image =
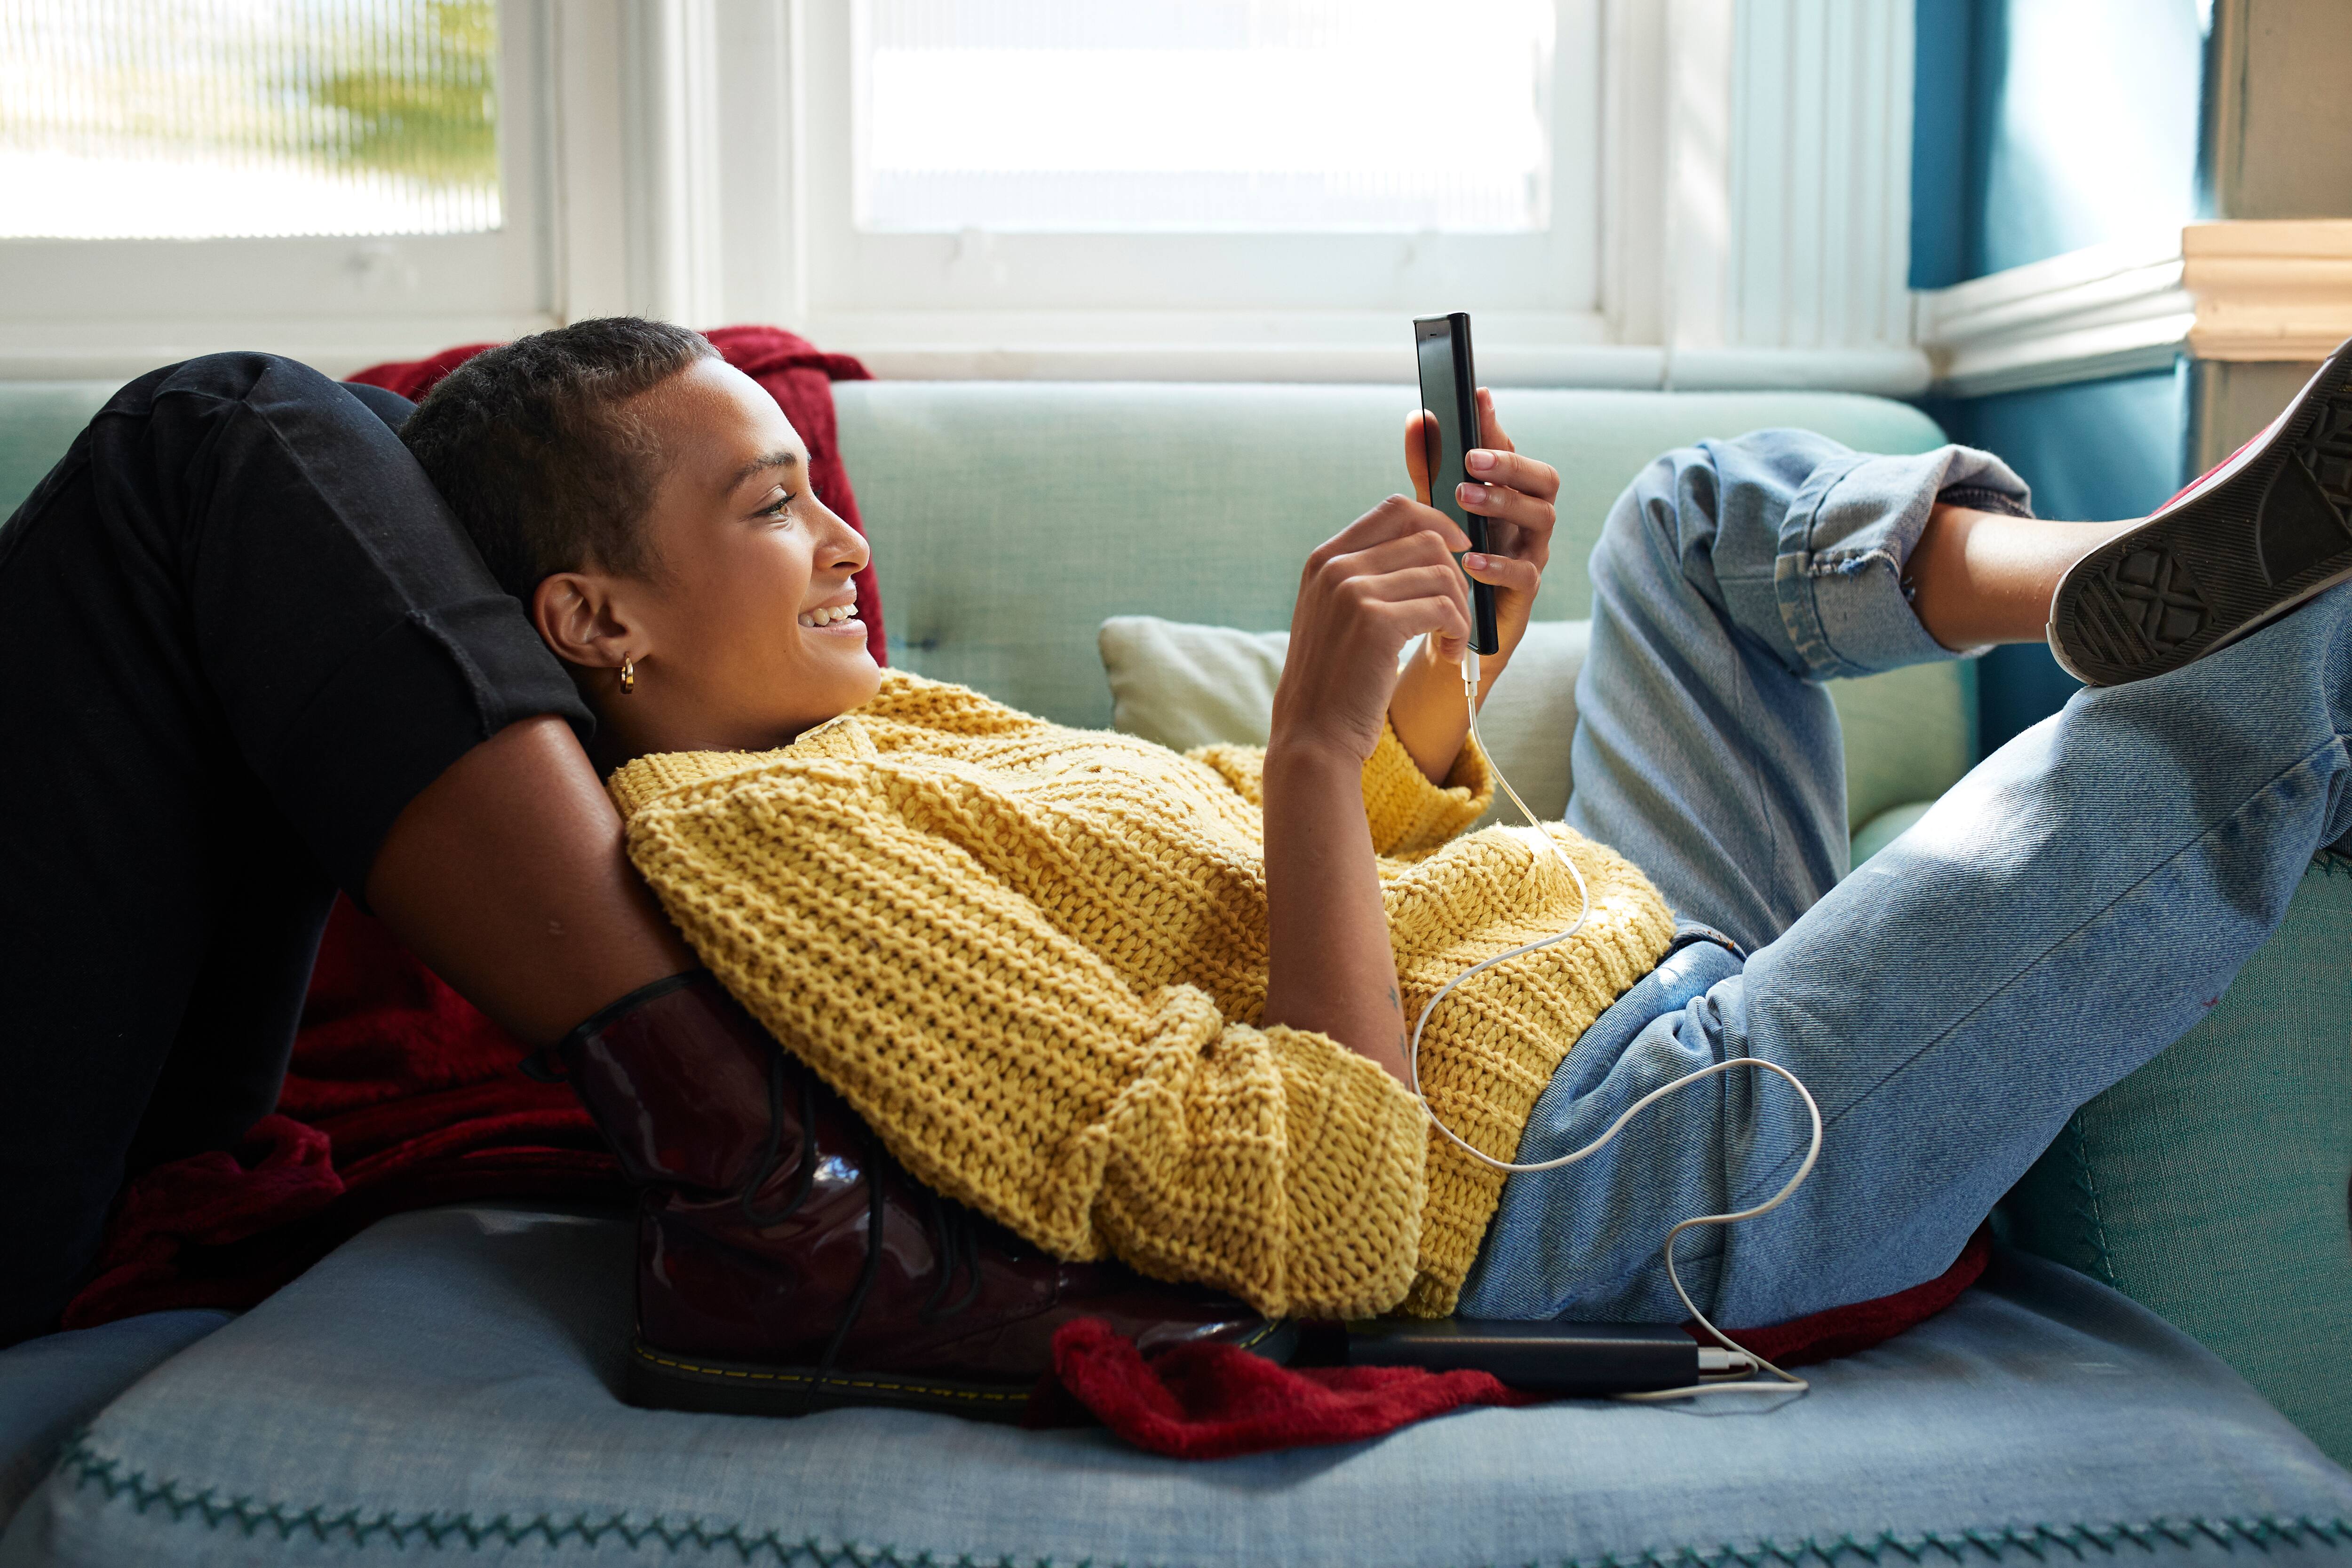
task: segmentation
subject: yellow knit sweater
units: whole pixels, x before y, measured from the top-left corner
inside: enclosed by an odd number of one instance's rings
[[[1067,1259],[1117,1256],[1149,1275],[1216,1284],[1274,1316],[1449,1312],[1498,1200],[1502,1176],[1436,1137],[1406,1092],[1379,1068],[1317,1032],[1257,1026],[1268,966],[1258,750],[1216,746],[1182,756],[1129,736],[1058,727],[954,686],[892,672],[871,704],[776,752],[656,754],[628,764],[611,779],[633,859],[697,952],[751,1013],[835,1086],[918,1177]],[[1601,1009],[1656,964],[1673,934],[1667,907],[1639,871],[1611,851],[1553,826],[1591,888],[1592,914],[1577,938],[1492,969],[1455,990],[1432,1019],[1421,1050],[1423,1087],[1448,1125],[1507,1160],[1554,1068]],[[1446,788],[1431,786],[1391,732],[1364,769],[1364,794],[1408,1021],[1445,980],[1477,960],[1563,929],[1576,915],[1575,888],[1522,829],[1457,837],[1492,794],[1485,758],[1466,747]]]

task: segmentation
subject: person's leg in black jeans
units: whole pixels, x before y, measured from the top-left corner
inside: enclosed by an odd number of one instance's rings
[[[514,601],[499,589],[391,427],[401,401],[352,391],[284,359],[215,355],[144,376],[116,395],[0,534],[0,1344],[48,1329],[91,1261],[110,1201],[126,1172],[202,1150],[228,1147],[274,1103],[322,921],[336,887],[373,904],[403,939],[500,1021],[534,1041],[552,1039],[617,996],[693,963],[625,865],[614,815],[568,726],[586,711]]]

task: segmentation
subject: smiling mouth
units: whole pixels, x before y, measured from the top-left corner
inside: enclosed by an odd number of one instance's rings
[[[854,603],[837,606],[822,607],[814,611],[803,612],[797,619],[801,626],[814,629],[821,629],[847,622],[858,622],[857,610]]]

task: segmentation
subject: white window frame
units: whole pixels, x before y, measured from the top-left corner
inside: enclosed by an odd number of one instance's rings
[[[1563,45],[1558,101],[1591,110],[1564,116],[1553,207],[1556,234],[1589,214],[1553,273],[1530,278],[1477,259],[1489,236],[857,236],[847,226],[850,0],[500,0],[507,228],[492,237],[184,242],[0,242],[0,377],[126,376],[192,353],[244,346],[293,354],[332,372],[623,310],[700,326],[779,323],[893,377],[1404,382],[1412,374],[1402,317],[1441,308],[1477,312],[1481,378],[1496,384],[1681,389],[1813,387],[1910,395],[1928,384],[1907,288],[1910,0],[1559,0]],[[1321,289],[1322,262],[1353,245],[1351,291]]]

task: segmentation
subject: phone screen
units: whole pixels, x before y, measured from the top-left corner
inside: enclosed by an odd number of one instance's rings
[[[1475,436],[1475,380],[1465,312],[1414,319],[1421,398],[1426,416],[1423,427],[1432,505],[1461,527],[1476,551],[1487,549],[1486,518],[1464,511],[1457,499],[1457,487],[1468,478],[1463,461]],[[1497,648],[1492,588],[1473,583],[1472,600],[1476,625],[1473,643],[1480,653],[1492,653]]]

